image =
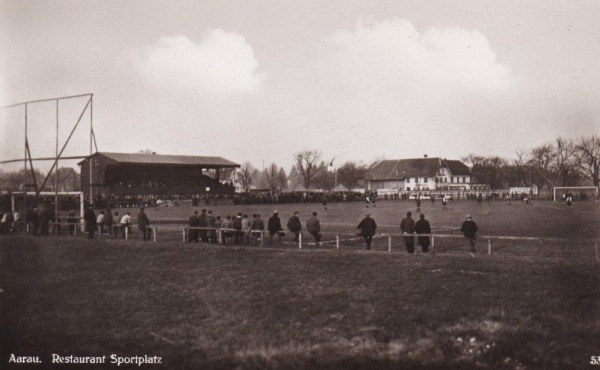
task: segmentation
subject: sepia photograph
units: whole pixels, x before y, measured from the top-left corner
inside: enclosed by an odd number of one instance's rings
[[[529,370],[600,369],[600,22],[600,2],[593,0],[254,0],[0,0],[0,369],[170,369],[303,370],[470,369]]]

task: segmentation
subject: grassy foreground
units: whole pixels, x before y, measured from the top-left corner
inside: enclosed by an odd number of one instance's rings
[[[10,236],[0,240],[0,368],[8,367],[9,354],[40,356],[44,364],[33,368],[50,368],[50,354],[81,355],[163,356],[163,368],[176,369],[386,369],[391,368],[428,369],[483,368],[506,369],[565,369],[588,368],[591,356],[600,356],[600,265],[592,260],[574,260],[556,257],[500,255],[471,257],[463,254],[429,256],[360,251],[259,249],[250,247],[200,246],[177,243],[142,244],[136,241],[118,241],[108,244],[77,239]]]

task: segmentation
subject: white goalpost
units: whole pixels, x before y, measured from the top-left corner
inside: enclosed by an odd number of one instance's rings
[[[572,191],[582,192],[583,191],[590,191],[594,193],[595,199],[598,199],[599,191],[599,187],[597,186],[573,186],[569,187],[554,187],[553,192],[553,201],[557,201],[557,194],[559,194],[558,196],[561,197],[563,192],[564,193],[568,193],[567,194]]]

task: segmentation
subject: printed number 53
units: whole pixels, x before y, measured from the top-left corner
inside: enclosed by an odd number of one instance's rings
[[[600,365],[600,356],[591,356],[591,359],[590,364],[593,365]]]

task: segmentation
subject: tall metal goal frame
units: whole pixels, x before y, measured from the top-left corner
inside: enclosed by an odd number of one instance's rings
[[[0,107],[0,111],[23,106],[24,122],[24,131],[23,158],[11,158],[0,161],[0,165],[11,163],[17,163],[22,161],[24,166],[23,175],[23,190],[26,192],[28,164],[30,169],[36,200],[44,189],[54,169],[55,171],[55,190],[54,194],[55,204],[55,214],[58,214],[58,199],[59,159],[68,160],[88,158],[88,155],[84,155],[62,156],[74,133],[86,113],[89,112],[89,119],[90,123],[89,130],[89,157],[92,156],[94,146],[97,152],[98,150],[93,123],[93,93],[57,97],[27,101]],[[28,137],[28,111],[32,104],[55,101],[55,116],[56,120],[55,145],[55,155],[51,157],[32,157]],[[59,102],[70,99],[83,98],[88,98],[86,103],[79,116],[76,122],[73,126],[67,138],[59,151],[59,126],[60,122],[59,111]],[[33,164],[35,161],[53,161],[52,166],[43,180],[40,187],[38,184]],[[89,174],[90,180],[90,194],[92,194],[92,167],[90,166]]]

